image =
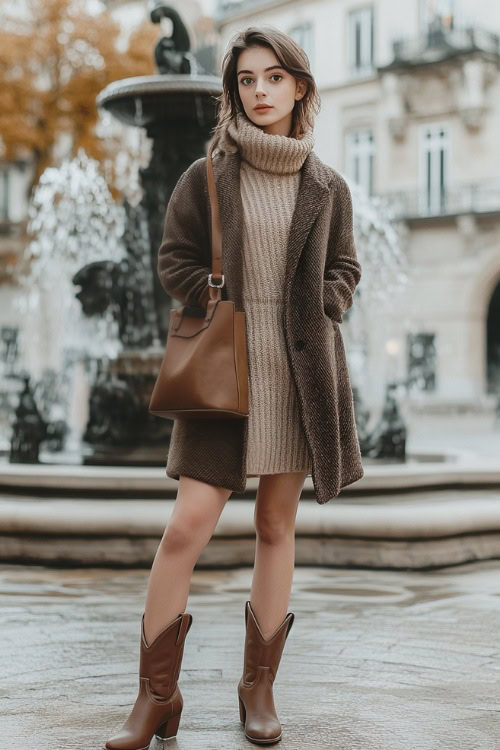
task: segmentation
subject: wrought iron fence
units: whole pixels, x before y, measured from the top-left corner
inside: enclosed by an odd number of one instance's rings
[[[491,179],[480,183],[464,185],[442,190],[432,191],[424,190],[402,191],[391,193],[386,193],[381,196],[393,206],[397,216],[404,219],[472,214],[500,213],[500,179]]]
[[[500,36],[488,30],[471,27],[448,29],[439,26],[435,28],[431,27],[425,32],[415,37],[400,39],[393,42],[393,54],[397,62],[411,61],[419,57],[429,49],[439,49],[443,52],[443,56],[459,52],[482,51],[500,56]]]

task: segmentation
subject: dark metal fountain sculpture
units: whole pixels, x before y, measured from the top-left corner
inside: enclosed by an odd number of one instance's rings
[[[364,457],[394,461],[404,461],[406,454],[406,445],[407,429],[396,396],[396,392],[399,387],[407,387],[407,382],[390,381],[386,387],[385,400],[381,416],[371,433],[366,431],[366,419],[368,415],[364,414],[360,420],[356,413],[361,451]]]
[[[10,463],[38,463],[40,446],[42,442],[47,436],[47,423],[42,417],[36,404],[28,375],[25,374],[21,376],[24,382],[24,386],[20,396],[18,405],[15,411],[15,420],[13,426],[9,459]]]
[[[117,322],[123,350],[116,360],[109,363],[99,363],[98,374],[91,390],[88,422],[84,437],[94,454],[84,460],[88,463],[132,463],[153,464],[164,463],[172,422],[149,415],[149,398],[162,360],[172,302],[162,287],[157,274],[157,257],[168,200],[180,176],[194,160],[206,154],[206,145],[216,121],[216,98],[221,92],[221,79],[206,74],[191,53],[188,32],[176,10],[161,2],[151,4],[151,22],[163,26],[165,18],[172,24],[172,36],[161,35],[153,53],[159,74],[116,81],[105,88],[98,97],[98,105],[126,124],[144,128],[152,143],[152,153],[149,165],[139,173],[144,193],[140,204],[134,208],[126,203],[128,226],[125,239],[127,259],[117,264],[106,259],[86,266],[75,275],[73,282],[81,288],[77,295],[85,315],[99,315],[110,308]]]
[[[144,196],[137,207],[125,203],[128,221],[125,238],[126,258],[118,263],[105,258],[81,268],[72,281],[81,288],[77,295],[85,315],[101,315],[110,309],[117,323],[123,350],[115,360],[96,363],[96,375],[91,389],[88,422],[83,438],[92,451],[85,463],[126,463],[163,464],[173,422],[149,415],[150,395],[162,361],[172,302],[162,287],[157,274],[157,256],[162,237],[164,219],[169,198],[181,174],[198,158],[206,154],[206,146],[216,121],[216,99],[222,91],[220,79],[206,74],[190,51],[189,35],[177,11],[162,2],[153,2],[151,8],[151,21],[163,27],[166,20],[173,26],[171,36],[161,35],[153,54],[159,74],[116,81],[104,89],[98,97],[98,105],[126,124],[144,128],[152,143],[152,154],[149,165],[139,172]],[[372,434],[368,434],[359,402],[356,407],[363,455],[371,457],[405,459],[405,430],[397,405],[389,389],[382,418]]]
[[[190,48],[190,42],[188,33],[177,11],[160,2],[155,2],[151,11],[151,19],[153,23],[161,25],[164,18],[168,18],[172,21],[173,29],[172,36],[168,37],[162,36],[155,47],[154,56],[155,61],[158,71],[162,74],[191,73],[191,63],[187,55]]]

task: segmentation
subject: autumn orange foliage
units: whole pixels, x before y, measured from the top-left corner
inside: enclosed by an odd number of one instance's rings
[[[153,50],[159,29],[147,21],[131,35],[126,52],[117,50],[120,28],[103,4],[103,11],[92,15],[86,0],[25,0],[17,15],[0,9],[0,159],[8,161],[27,157],[33,160],[35,167],[34,185],[46,167],[52,163],[54,149],[63,135],[71,138],[71,153],[75,154],[82,147],[88,155],[101,161],[105,155],[105,146],[95,133],[97,119],[96,96],[109,82],[130,76],[154,73]]]

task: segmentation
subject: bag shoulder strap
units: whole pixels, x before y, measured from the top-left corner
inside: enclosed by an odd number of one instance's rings
[[[211,209],[211,217],[212,235],[211,239],[212,255],[212,280],[217,284],[221,283],[222,279],[222,244],[220,224],[220,213],[219,204],[216,191],[215,180],[212,161],[212,154],[214,143],[212,140],[209,147],[207,157],[207,175]]]

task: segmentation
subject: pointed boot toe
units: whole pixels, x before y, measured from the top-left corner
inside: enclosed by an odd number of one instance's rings
[[[282,735],[281,725],[276,714],[273,696],[270,669],[266,667],[259,666],[255,680],[247,685],[241,678],[238,689],[240,720],[244,726],[245,736],[252,741],[258,744],[268,744],[279,741]],[[249,706],[248,716],[245,705]]]

